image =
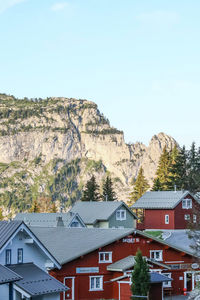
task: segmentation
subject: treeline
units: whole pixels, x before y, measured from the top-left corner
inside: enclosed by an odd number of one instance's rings
[[[153,186],[151,190],[156,191],[184,190],[188,190],[193,193],[200,191],[200,148],[196,147],[195,143],[192,143],[190,150],[186,150],[185,146],[181,147],[175,146],[171,151],[167,151],[166,147],[164,148],[162,153],[160,157],[155,177],[153,182]],[[144,172],[142,168],[140,168],[138,175],[133,185],[133,190],[130,195],[130,199],[129,204],[132,204],[144,194],[150,187],[144,175]]]

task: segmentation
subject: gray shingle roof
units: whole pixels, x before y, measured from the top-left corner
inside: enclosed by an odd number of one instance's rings
[[[156,272],[151,272],[150,275],[150,282],[153,283],[158,283],[172,281],[172,279],[166,276]]]
[[[6,267],[2,265],[0,265],[0,284],[3,284],[11,282],[15,282],[21,279],[23,278],[11,270]]]
[[[135,264],[135,257],[131,255],[129,256],[124,258],[114,263],[107,266],[107,270],[110,271],[116,271],[123,272],[127,270],[132,269]],[[164,264],[148,258],[146,257],[145,257],[148,263],[149,261],[152,264],[158,265],[168,269],[170,269],[170,267]]]
[[[22,278],[21,280],[15,283],[15,284],[30,295],[33,296],[48,294],[55,293],[59,293],[63,291],[70,289],[65,286],[59,281],[54,278],[44,271],[42,270],[32,263],[25,263],[27,264],[22,264],[12,265],[8,267],[11,270],[15,272],[21,276]]]
[[[123,201],[101,201],[97,202],[93,201],[79,201],[72,207],[71,211],[80,215],[83,220],[85,224],[93,224],[97,221],[100,220],[104,221],[109,219],[112,214],[119,208],[123,205],[129,210],[132,215],[136,218],[135,214],[133,213]]]
[[[28,225],[32,226],[49,227],[56,227],[57,225],[57,218],[61,216],[65,227],[69,227],[74,218],[76,217],[82,225],[84,227],[86,226],[78,214],[64,213],[18,213],[15,218],[15,220],[19,220],[23,221]]]
[[[149,191],[144,194],[141,198],[137,200],[135,204],[132,205],[132,208],[137,209],[135,208],[150,209],[172,209],[188,194],[192,195],[187,191]]]
[[[92,229],[84,228],[68,228],[62,227],[52,228],[34,227],[30,227],[31,231],[36,235],[43,244],[52,254],[56,258],[60,264],[63,264],[73,260],[79,257],[122,238],[128,235],[134,231],[131,229],[106,229],[90,228]]]
[[[134,266],[135,262],[135,257],[131,255],[129,256],[124,258],[108,266],[107,265],[107,270],[110,271],[117,271],[122,272],[126,270],[130,269]]]
[[[0,221],[0,250],[4,245],[10,238],[19,227],[22,223],[22,221]]]

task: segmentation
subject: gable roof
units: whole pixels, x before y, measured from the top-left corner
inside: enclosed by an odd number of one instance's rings
[[[90,228],[92,229],[84,228],[69,228],[61,227],[53,228],[31,227],[31,229],[34,233],[42,242],[45,246],[56,258],[60,264],[64,264],[75,259],[93,251],[101,247],[103,247],[132,233],[134,231],[131,229],[106,229]]]
[[[123,206],[132,214],[135,219],[137,219],[136,215],[135,215],[129,207],[122,201],[79,201],[72,207],[71,212],[78,213],[81,217],[83,220],[85,224],[94,224],[99,220],[103,221],[107,221],[116,210]]]
[[[10,270],[15,272],[21,276],[21,279],[17,282],[14,284],[17,286],[27,293],[31,296],[43,295],[46,294],[59,293],[64,291],[69,290],[69,288],[65,286],[59,281],[32,263],[24,263],[26,264],[21,264],[11,265],[8,267]]]
[[[152,236],[144,232],[138,230],[132,229],[117,229],[81,228],[69,228],[61,227],[53,228],[35,227],[31,227],[31,231],[39,238],[47,249],[48,249],[61,265],[65,264],[91,252],[110,244],[127,236],[131,234],[136,233],[139,235],[155,241],[161,244],[166,245],[178,251],[183,252],[194,257],[195,255],[193,250],[187,250],[183,247],[178,246],[159,239]]]
[[[54,263],[57,268],[61,268],[60,264],[58,262],[54,256],[52,254],[34,234],[26,224],[25,225],[23,221],[18,221],[12,220],[14,221],[0,221],[0,253],[5,248],[20,230],[25,230],[28,235],[33,239],[38,246]]]
[[[85,225],[83,221],[80,216],[76,213],[75,214],[73,213],[67,212],[69,213],[18,213],[15,218],[15,220],[19,220],[23,221],[28,225],[32,226],[51,227],[56,227],[57,225],[57,219],[61,217],[63,221],[65,227],[70,227],[71,223],[77,218],[80,223],[83,226],[81,227],[85,227]]]
[[[189,194],[190,195],[196,200],[196,198],[188,191],[148,191],[132,205],[132,208],[137,209],[135,208],[148,209],[171,209],[175,208],[182,199]]]
[[[15,282],[21,279],[22,279],[22,277],[6,267],[2,265],[0,265],[0,284],[3,284],[11,282]]]

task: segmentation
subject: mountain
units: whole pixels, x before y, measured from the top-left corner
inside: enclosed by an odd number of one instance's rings
[[[86,100],[67,98],[27,99],[17,99],[13,96],[0,94],[0,205],[12,211],[25,210],[29,208],[33,200],[41,196],[49,197],[56,201],[61,201],[67,206],[81,197],[83,186],[93,173],[100,185],[107,174],[111,175],[113,180],[118,199],[127,201],[130,190],[130,184],[137,175],[139,168],[143,166],[145,175],[151,185],[154,176],[159,158],[165,145],[169,151],[177,143],[173,138],[163,133],[158,134],[153,136],[148,146],[138,142],[134,144],[125,144],[123,132],[111,126],[108,120],[98,109],[97,105],[93,102]]]

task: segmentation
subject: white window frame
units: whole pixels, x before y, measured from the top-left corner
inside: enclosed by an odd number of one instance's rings
[[[193,223],[196,223],[197,221],[197,215],[195,214],[193,214]]]
[[[127,220],[126,219],[126,210],[124,209],[118,209],[116,212],[116,220],[121,221]],[[123,212],[124,216],[122,218],[122,214]]]
[[[102,291],[103,289],[103,276],[89,276],[89,291]],[[97,285],[97,278],[100,279],[100,287],[96,287]],[[94,287],[92,287],[92,279],[94,279]]]
[[[192,209],[192,199],[183,199],[182,202],[182,209]]]
[[[163,250],[150,250],[150,258],[156,261],[163,261]],[[154,257],[156,252],[160,253],[159,254],[159,258],[156,258]]]
[[[184,216],[184,220],[189,221],[190,219],[190,214],[185,214]]]
[[[112,252],[108,252],[102,251],[104,252],[99,252],[99,263],[112,263]],[[105,259],[106,255],[109,255],[109,259],[107,260]],[[101,259],[101,255],[103,255],[104,259]]]
[[[167,282],[163,282],[163,288],[167,288],[172,287],[171,281],[165,281]],[[171,279],[172,277],[171,278],[171,273],[160,273],[163,275]]]
[[[165,224],[169,224],[169,215],[165,215]]]

